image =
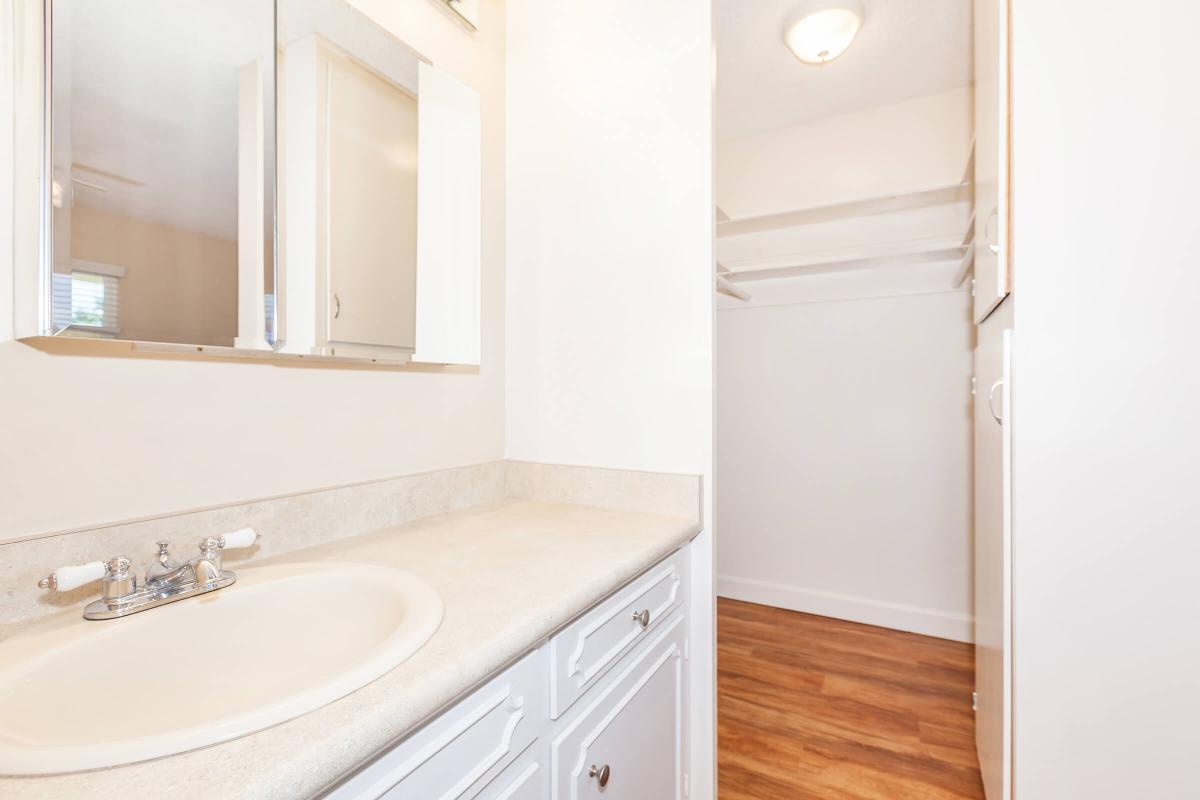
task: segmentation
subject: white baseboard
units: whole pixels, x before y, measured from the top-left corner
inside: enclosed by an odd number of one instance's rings
[[[973,616],[864,598],[728,575],[717,575],[717,596],[792,610],[963,642],[973,642]]]

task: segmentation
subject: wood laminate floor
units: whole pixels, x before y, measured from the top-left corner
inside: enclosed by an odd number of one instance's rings
[[[718,735],[719,795],[722,800],[942,800],[984,797],[975,753],[971,696],[973,685],[973,649],[970,645],[721,598],[718,603]]]

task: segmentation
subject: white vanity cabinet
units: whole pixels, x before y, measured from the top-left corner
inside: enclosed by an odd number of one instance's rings
[[[686,562],[679,556],[661,562],[552,638],[549,643],[550,661],[550,716],[559,719],[569,707],[594,685],[627,653],[650,635],[668,615],[682,604]]]
[[[552,785],[551,797],[555,800],[581,800],[588,797],[609,800],[683,800],[685,779],[683,743],[685,700],[684,657],[686,630],[684,615],[678,614],[666,622],[654,636],[618,669],[614,680],[588,700],[568,724],[560,726],[551,743]]]
[[[539,745],[528,748],[516,762],[488,785],[477,795],[475,800],[543,800],[547,797],[549,772],[547,752],[544,746]]]
[[[410,798],[426,800],[478,797],[504,768],[513,762],[540,737],[545,713],[544,652],[537,651],[526,656],[397,746],[380,757],[328,796],[335,798],[363,800]]]
[[[636,577],[510,666],[326,794],[334,800],[562,800],[683,800],[687,779],[685,755],[687,623],[687,548],[683,548]]]

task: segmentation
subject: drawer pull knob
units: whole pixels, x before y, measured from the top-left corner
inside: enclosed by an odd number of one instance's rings
[[[644,609],[639,612],[637,611],[633,612],[632,619],[640,624],[642,628],[647,628],[650,622],[650,613],[648,609]]]
[[[609,780],[610,774],[610,766],[606,764],[599,767],[593,764],[590,768],[588,775],[591,778],[596,778],[601,789],[606,786]]]

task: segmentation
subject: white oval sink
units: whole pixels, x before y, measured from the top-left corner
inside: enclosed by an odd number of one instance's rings
[[[231,587],[113,620],[56,619],[0,643],[0,774],[25,775],[79,771],[139,761],[177,753],[249,734],[328,704],[383,675],[417,651],[435,632],[444,614],[441,599],[430,584],[410,573],[385,567],[343,562],[313,562],[244,569]]]

